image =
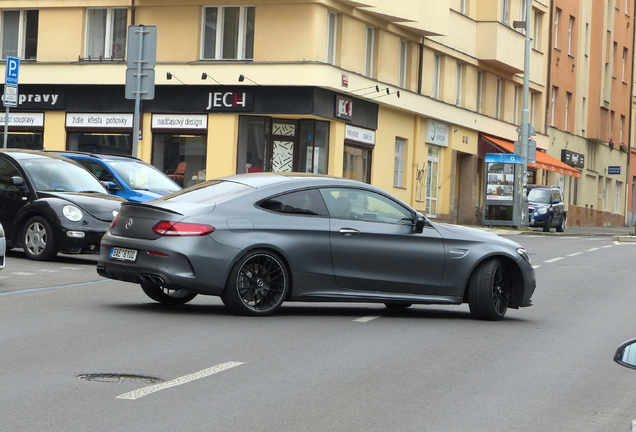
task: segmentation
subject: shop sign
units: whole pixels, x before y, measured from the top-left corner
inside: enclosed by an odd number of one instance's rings
[[[44,110],[49,109],[61,109],[64,107],[65,103],[64,93],[59,91],[46,91],[45,87],[42,92],[25,91],[24,86],[20,86],[21,88],[18,98],[18,106],[23,109],[40,109]]]
[[[133,114],[108,114],[96,113],[92,114],[82,113],[66,113],[66,128],[107,128],[130,129],[133,127]]]
[[[214,92],[209,92],[208,96],[207,105],[205,109],[207,111],[253,111],[253,93],[244,91],[216,91]]]
[[[347,125],[345,131],[346,132],[345,137],[348,141],[349,140],[368,145],[373,146],[375,145],[376,132],[372,130],[365,129],[358,127]]]
[[[44,113],[9,113],[9,121],[8,125],[18,127],[44,127]],[[5,117],[3,114],[0,118],[0,126],[4,126],[5,122]]]
[[[448,141],[449,129],[450,129],[448,124],[428,119],[427,122],[427,132],[426,141],[427,143],[445,147],[448,147]]]
[[[171,114],[154,114],[152,118],[152,129],[200,129],[204,130],[207,129],[207,124],[208,116],[206,115]]]
[[[353,100],[350,98],[348,98],[338,95],[336,97],[336,109],[335,116],[342,119],[347,120],[351,120],[353,113],[352,114],[353,108]]]
[[[571,166],[578,168],[584,168],[584,161],[585,155],[580,153],[575,152],[565,149],[561,149],[561,161]]]

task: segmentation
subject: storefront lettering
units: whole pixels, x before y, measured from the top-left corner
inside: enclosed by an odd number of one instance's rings
[[[59,95],[55,94],[19,94],[19,105],[27,102],[42,103],[40,102],[49,103],[50,100],[50,104],[54,105],[56,104]]]
[[[241,93],[235,92],[209,92],[208,105],[206,110],[217,108],[234,108],[238,107],[245,108],[247,99],[245,92]]]

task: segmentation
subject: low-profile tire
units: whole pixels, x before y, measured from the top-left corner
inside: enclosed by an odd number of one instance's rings
[[[559,224],[556,228],[556,231],[559,232],[563,232],[566,230],[567,226],[567,220],[566,216],[563,216]]]
[[[397,303],[387,302],[389,303],[384,303],[387,308],[393,310],[403,310],[408,308],[413,305],[410,303]]]
[[[280,257],[271,251],[261,250],[256,250],[248,253],[239,259],[232,269],[221,297],[224,304],[233,312],[240,315],[255,316],[265,316],[270,315],[280,308],[289,291],[290,281],[289,273],[286,266]]]
[[[53,259],[57,255],[57,251],[54,234],[50,224],[43,216],[34,216],[26,222],[23,234],[23,249],[28,259],[39,261],[45,261]]]
[[[198,294],[182,289],[173,290],[157,285],[142,283],[141,287],[145,294],[151,299],[164,304],[173,305],[181,305],[186,303],[195,298]]]
[[[496,321],[500,320],[504,317],[508,307],[512,285],[511,275],[504,261],[499,258],[492,258],[480,264],[478,268],[474,271],[470,278],[467,290],[469,307],[472,316],[477,319]]]
[[[550,232],[551,227],[553,218],[552,215],[548,215],[548,216],[543,227],[543,232]]]

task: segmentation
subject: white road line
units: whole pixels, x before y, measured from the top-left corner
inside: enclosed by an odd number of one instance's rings
[[[569,257],[572,257],[580,255],[584,253],[585,252],[578,252],[570,254],[566,255]]]
[[[354,322],[360,322],[365,323],[369,321],[373,320],[380,317],[381,316],[365,316],[367,317],[362,317],[354,320]]]
[[[540,265],[532,265],[533,270],[534,269],[537,269],[541,267]]]
[[[564,257],[556,257],[558,258],[554,258],[549,260],[543,261],[546,263],[551,263],[564,259]]]
[[[602,248],[610,248],[614,246],[615,245],[604,245],[606,246],[602,246]]]
[[[53,273],[57,273],[58,271],[59,270],[51,269],[40,269],[36,271],[40,272]]]
[[[117,396],[118,399],[134,400],[155,392],[172,387],[180,385],[215,374],[240,365],[244,365],[244,362],[226,362],[189,375],[182,376],[173,380],[158,384],[149,386]]]
[[[598,248],[592,248],[590,249],[589,249],[585,252],[590,252],[595,251],[600,249]]]
[[[26,276],[35,275],[35,273],[25,272],[13,272],[10,274],[15,275],[22,276]]]

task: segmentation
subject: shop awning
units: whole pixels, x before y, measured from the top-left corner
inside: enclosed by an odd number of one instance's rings
[[[580,178],[580,172],[574,168],[543,152],[537,150],[536,155],[536,163],[528,164],[528,166],[567,175],[578,178]],[[508,153],[514,153],[514,143],[493,137],[481,135],[483,138],[493,144],[497,147]]]

